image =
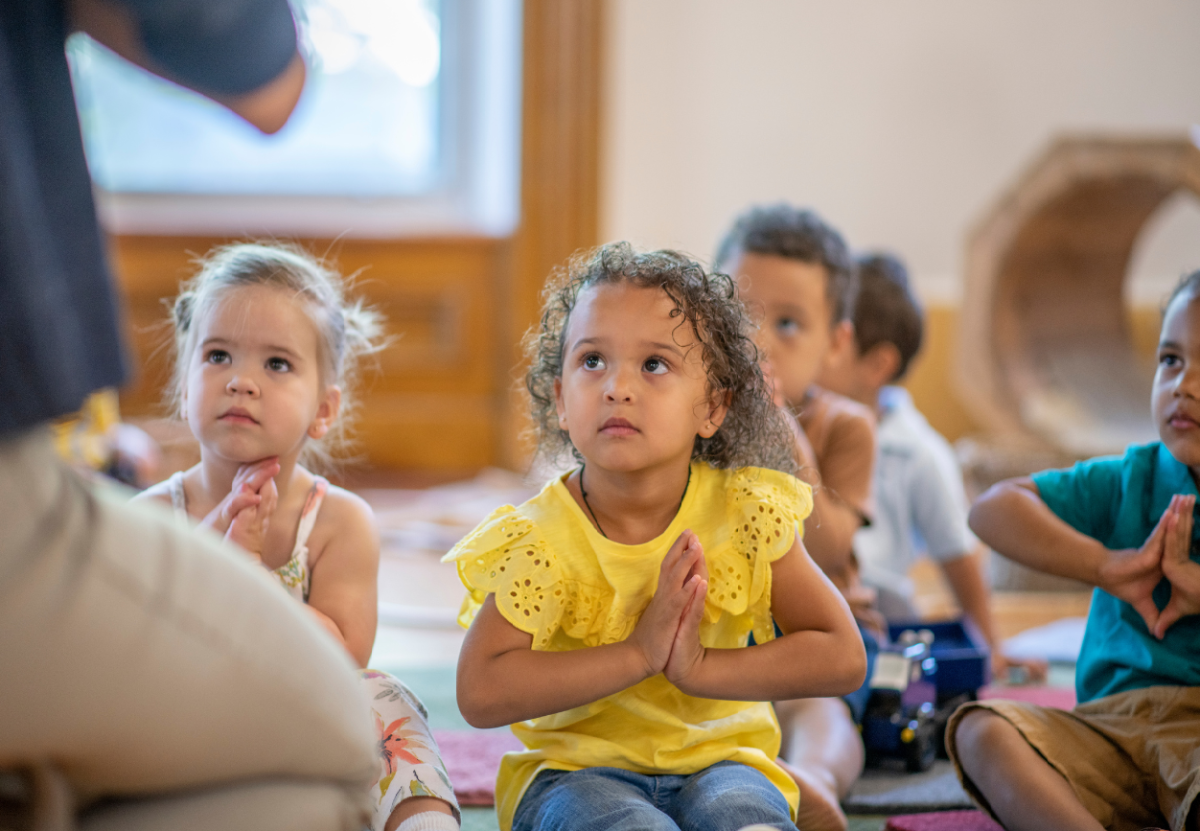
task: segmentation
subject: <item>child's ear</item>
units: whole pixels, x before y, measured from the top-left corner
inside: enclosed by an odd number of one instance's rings
[[[866,356],[864,356],[869,374],[870,383],[877,388],[891,383],[895,378],[901,363],[901,356],[899,350],[893,343],[885,341],[877,344],[869,350]]]
[[[732,393],[728,390],[715,391],[709,402],[709,409],[706,420],[699,430],[699,435],[704,438],[711,438],[717,431],[726,417],[732,401]]]
[[[554,388],[555,404],[559,428],[564,431],[568,430],[567,416],[562,396],[562,385],[561,378],[555,378],[554,383]]]
[[[834,324],[831,335],[830,348],[826,358],[826,366],[843,366],[844,362],[855,357],[856,349],[855,334],[853,322],[849,320],[843,320]]]
[[[319,404],[316,416],[308,429],[307,434],[310,438],[319,440],[327,434],[336,420],[340,411],[342,392],[338,385],[330,385],[325,391]]]

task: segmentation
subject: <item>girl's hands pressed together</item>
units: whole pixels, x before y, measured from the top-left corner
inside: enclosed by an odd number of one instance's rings
[[[1163,516],[1170,515],[1167,526],[1161,564],[1162,571],[1171,584],[1171,595],[1167,606],[1163,609],[1153,630],[1155,637],[1161,640],[1172,625],[1183,617],[1200,613],[1200,565],[1190,559],[1193,524],[1193,512],[1196,496],[1176,496],[1167,512]]]
[[[658,583],[653,597],[627,640],[639,650],[645,664],[647,677],[663,672],[671,657],[682,620],[692,606],[699,605],[699,613],[703,612],[703,593],[707,588],[707,574],[699,540],[691,530],[685,530],[671,547],[661,565]],[[692,602],[698,591],[701,599],[697,605]]]
[[[688,599],[673,640],[671,651],[664,672],[667,679],[685,693],[689,691],[688,682],[701,664],[706,652],[699,639],[699,626],[703,616],[708,585],[708,572],[701,545],[696,535],[689,531],[691,539],[688,545],[698,553],[695,565],[686,577],[684,585]],[[690,593],[686,590],[691,587]]]
[[[268,478],[259,488],[255,496],[259,497],[256,503],[243,508],[235,515],[225,535],[227,541],[237,545],[261,562],[270,520],[278,503],[278,491],[274,478]],[[249,485],[243,485],[247,490]]]
[[[236,473],[229,493],[203,519],[200,524],[211,528],[220,534],[226,535],[235,518],[245,509],[258,505],[262,498],[260,491],[267,482],[279,474],[281,469],[278,457],[269,457],[253,463],[241,465]]]

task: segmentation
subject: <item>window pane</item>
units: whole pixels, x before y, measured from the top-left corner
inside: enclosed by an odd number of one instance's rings
[[[214,103],[130,65],[82,35],[71,36],[68,47],[90,171],[98,187],[116,193],[246,194],[379,197],[420,195],[439,187],[444,181],[440,117],[442,30],[440,0],[293,0],[310,69],[308,86],[291,120],[278,134],[266,137]]]

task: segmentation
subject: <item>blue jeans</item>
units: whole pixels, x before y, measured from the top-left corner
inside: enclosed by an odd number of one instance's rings
[[[513,831],[708,831],[734,831],[748,824],[763,823],[785,831],[796,831],[787,802],[778,789],[759,771],[739,763],[724,760],[692,775],[644,775],[617,768],[599,767],[570,772],[549,770],[541,772],[529,786],[515,813]]]

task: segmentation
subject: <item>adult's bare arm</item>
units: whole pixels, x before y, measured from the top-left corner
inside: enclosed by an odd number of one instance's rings
[[[69,13],[72,26],[88,35],[125,59],[155,74],[201,93],[224,106],[264,133],[274,133],[283,127],[297,104],[305,82],[306,66],[297,51],[285,68],[272,79],[252,90],[239,94],[224,94],[207,89],[177,77],[160,65],[150,56],[141,40],[135,17],[127,7],[113,0],[69,0]]]

